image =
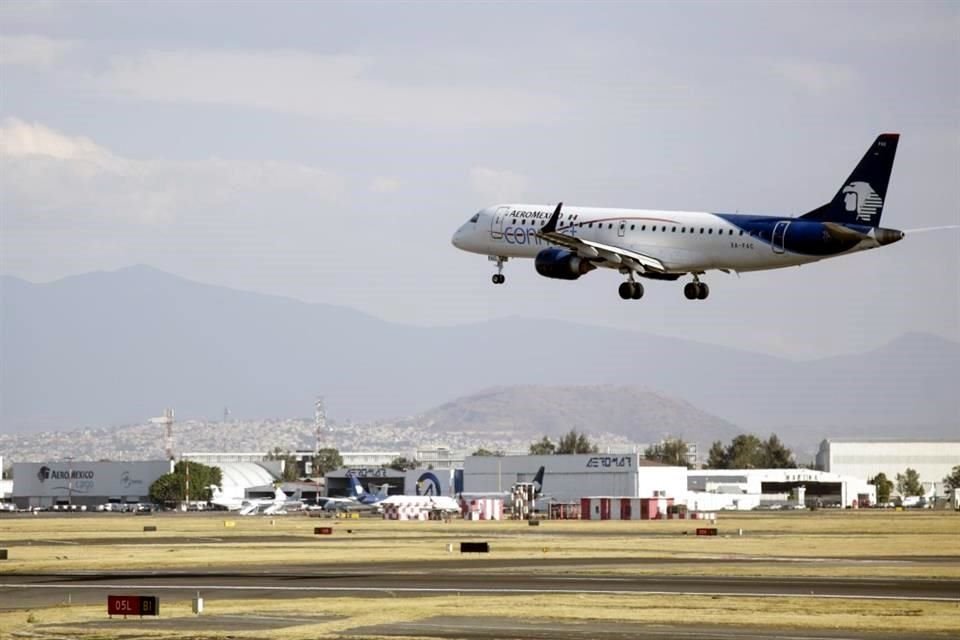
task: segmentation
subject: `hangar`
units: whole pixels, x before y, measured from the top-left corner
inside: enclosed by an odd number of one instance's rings
[[[639,453],[617,454],[523,455],[509,456],[469,456],[464,461],[463,492],[473,494],[508,492],[513,484],[519,482],[530,483],[540,466],[544,466],[543,494],[553,502],[574,503],[587,496],[612,496],[642,498],[665,497],[682,499],[687,493],[686,468],[670,466],[647,460]]]
[[[375,493],[384,484],[388,485],[388,495],[453,495],[455,478],[459,472],[452,469],[414,469],[406,471],[400,471],[385,467],[365,467],[351,466],[327,473],[325,479],[328,497],[342,497],[349,494],[349,478],[352,474],[357,477],[367,492]]]
[[[690,510],[713,511],[726,509],[737,510],[747,510],[759,508],[769,508],[829,506],[869,506],[876,503],[876,491],[874,486],[867,483],[864,479],[816,470],[795,468],[791,469],[734,469],[690,470],[687,474],[687,505]]]
[[[949,493],[942,481],[960,461],[960,440],[899,440],[877,439],[826,439],[821,442],[816,458],[817,467],[826,471],[869,479],[882,472],[892,482],[908,468],[914,469],[918,474],[927,496],[945,496]]]
[[[122,503],[149,502],[149,486],[162,475],[172,472],[174,462],[169,460],[155,461],[107,462],[61,461],[54,462],[16,463],[12,466],[14,478],[12,499],[18,508],[47,507],[72,504],[89,508],[109,502]]]

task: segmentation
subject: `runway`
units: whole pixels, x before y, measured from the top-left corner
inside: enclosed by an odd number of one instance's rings
[[[652,576],[538,574],[532,566],[528,572],[515,565],[512,571],[485,567],[482,562],[462,562],[465,567],[412,571],[367,565],[361,570],[322,568],[309,571],[217,571],[145,571],[26,573],[0,575],[0,609],[13,609],[54,605],[63,601],[68,592],[73,603],[102,603],[107,593],[125,589],[141,592],[163,592],[179,598],[193,597],[198,591],[209,599],[269,598],[281,595],[308,597],[337,596],[353,594],[387,594],[410,597],[450,594],[489,594],[699,595],[704,596],[835,598],[867,600],[906,600],[960,603],[960,580],[867,578]],[[549,560],[535,566],[550,566]],[[559,566],[569,567],[571,563],[563,562]]]

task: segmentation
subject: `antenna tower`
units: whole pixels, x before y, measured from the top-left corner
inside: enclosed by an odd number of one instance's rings
[[[174,409],[166,408],[162,417],[151,418],[150,422],[154,424],[160,424],[165,426],[165,452],[168,460],[174,459],[173,450],[173,436],[172,427],[174,420]]]

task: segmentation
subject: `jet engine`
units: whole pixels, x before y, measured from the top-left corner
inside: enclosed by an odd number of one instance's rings
[[[535,258],[535,269],[539,275],[550,278],[569,280],[575,280],[597,267],[588,260],[584,259],[569,251],[557,248],[549,248],[539,252]]]

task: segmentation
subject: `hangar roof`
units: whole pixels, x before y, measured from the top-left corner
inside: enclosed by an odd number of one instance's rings
[[[274,474],[261,464],[253,462],[220,462],[213,465],[221,469],[222,475],[222,489],[225,494],[230,494],[238,490],[241,496],[246,488],[271,484],[277,479]]]

